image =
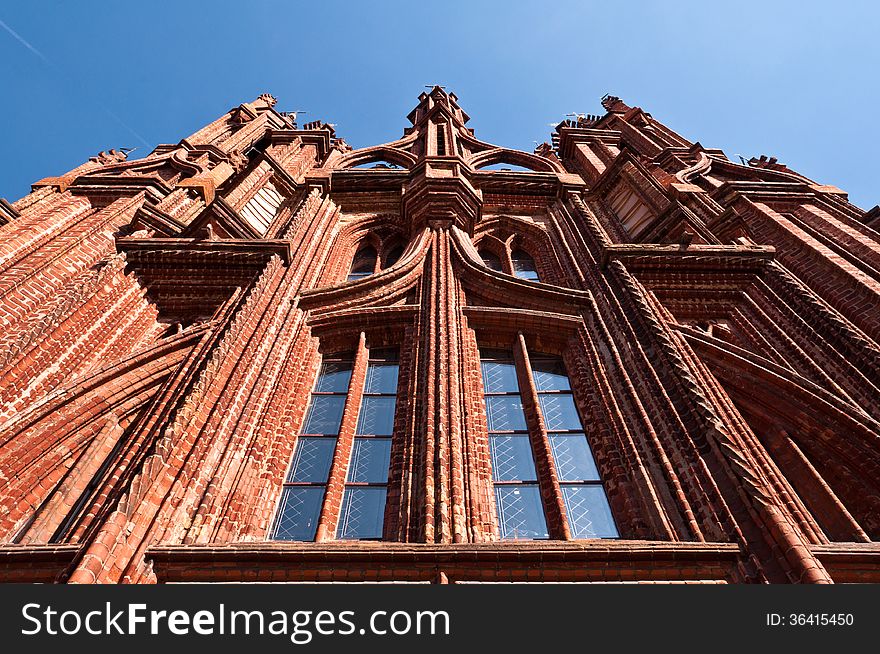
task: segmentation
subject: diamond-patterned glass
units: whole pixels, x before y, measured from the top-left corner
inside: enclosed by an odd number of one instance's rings
[[[346,397],[335,395],[312,395],[311,404],[303,430],[304,434],[320,434],[333,435],[338,434],[344,408]]]
[[[327,482],[336,442],[336,438],[299,438],[287,482]]]
[[[562,491],[569,525],[572,537],[580,539],[589,538],[617,538],[618,534],[604,490],[601,485],[562,485]]]
[[[391,440],[384,438],[356,438],[354,441],[351,460],[348,472],[348,481],[356,483],[387,483],[388,479],[391,448]]]
[[[314,539],[324,493],[324,487],[286,487],[284,491],[274,538],[278,540],[310,541]]]
[[[495,485],[495,491],[500,535],[502,539],[540,539],[549,537],[538,487],[534,485]]]
[[[536,388],[539,392],[543,391],[562,390],[570,390],[570,384],[563,362],[558,358],[548,359],[532,358],[532,370]]]
[[[481,364],[482,378],[485,393],[494,393],[519,392],[515,367],[512,362],[484,361]]]
[[[371,362],[368,367],[365,388],[365,393],[380,394],[396,394],[398,381],[398,365],[395,363],[375,363]]]
[[[520,395],[510,395],[508,396],[486,396],[485,400],[488,428],[488,432],[511,431],[525,431],[527,426]]]
[[[352,365],[352,361],[328,361],[323,364],[315,388],[315,392],[342,393],[347,393],[349,382],[351,375]]]
[[[498,481],[533,481],[537,479],[531,446],[528,435],[491,435],[490,440],[490,447],[491,451],[493,480]]]
[[[386,397],[364,396],[362,404],[356,433],[367,435],[391,435],[393,431],[394,416],[396,404],[396,397]]]
[[[574,404],[572,394],[539,394],[539,401],[545,424],[548,431],[566,431],[583,429],[581,422]]]
[[[581,433],[564,434],[550,433],[548,436],[559,481],[599,481],[599,475],[585,435]]]
[[[344,492],[337,535],[338,539],[377,539],[382,537],[386,494],[386,489],[382,487],[347,487]]]

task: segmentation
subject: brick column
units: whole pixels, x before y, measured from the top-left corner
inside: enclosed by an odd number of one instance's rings
[[[460,290],[451,264],[450,231],[451,221],[431,220],[429,226],[432,232],[430,250],[423,279],[422,293],[420,366],[422,395],[417,410],[417,428],[421,431],[423,445],[414,464],[422,470],[415,475],[422,478],[425,507],[425,515],[422,535],[424,542],[464,542],[469,541],[465,505],[465,478],[462,453],[465,434],[463,408],[465,400],[461,370],[462,325],[464,320],[461,309]]]

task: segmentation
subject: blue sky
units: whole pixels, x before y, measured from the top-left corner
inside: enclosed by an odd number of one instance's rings
[[[854,203],[866,209],[880,202],[880,121],[876,120],[880,92],[879,3],[834,2],[585,2],[382,2],[179,1],[174,3],[62,1],[0,4],[0,83],[5,101],[1,103],[0,196],[13,200],[25,194],[36,179],[65,172],[100,151],[115,147],[138,147],[133,156],[143,156],[157,143],[176,142],[235,105],[269,91],[279,98],[278,110],[307,110],[302,119],[330,121],[355,148],[398,138],[423,86],[439,82],[457,94],[480,139],[530,151],[567,112],[600,113],[599,97],[609,92],[643,108],[693,141],[723,149],[730,157],[766,154],[819,181],[842,187]]]

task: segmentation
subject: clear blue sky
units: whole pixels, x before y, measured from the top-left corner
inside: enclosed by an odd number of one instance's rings
[[[138,146],[141,157],[159,143],[176,142],[235,105],[269,91],[279,98],[278,110],[306,110],[305,120],[321,119],[337,124],[337,132],[356,148],[398,138],[424,85],[438,83],[457,93],[480,139],[530,151],[535,143],[549,139],[550,126],[569,112],[600,113],[599,97],[609,92],[643,108],[692,140],[723,149],[730,157],[767,154],[814,179],[842,187],[856,204],[867,209],[880,202],[879,46],[880,2],[724,2],[633,2],[548,0],[544,2],[328,2],[213,1],[197,2],[65,2],[58,0],[0,4],[0,83],[5,101],[0,104],[0,196],[17,200],[36,179],[65,172],[103,149]]]

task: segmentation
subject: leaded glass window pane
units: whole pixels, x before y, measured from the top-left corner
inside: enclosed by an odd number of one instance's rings
[[[355,438],[348,474],[348,482],[359,483],[387,483],[391,449],[391,440],[383,438]]]
[[[365,388],[365,393],[384,394],[396,394],[398,381],[398,365],[394,363],[371,363],[368,367]]]
[[[517,277],[528,280],[538,281],[539,279],[534,260],[529,254],[522,250],[514,250],[511,255],[514,274]]]
[[[308,415],[303,430],[304,434],[322,434],[333,435],[338,434],[346,399],[345,395],[313,395]]]
[[[502,539],[540,539],[549,537],[547,529],[539,490],[537,485],[496,485],[495,489],[500,535]]]
[[[540,394],[539,399],[540,405],[547,431],[559,431],[581,430],[582,426],[571,394]]]
[[[507,396],[486,396],[485,400],[488,425],[488,432],[511,431],[525,431],[527,426],[520,395],[509,395]]]
[[[512,361],[508,362],[490,361],[483,361],[481,364],[482,377],[485,393],[495,393],[518,392],[519,390],[515,366]]]
[[[536,481],[537,479],[529,435],[490,435],[490,442],[492,463],[493,481]]]
[[[285,487],[274,537],[279,540],[309,541],[314,540],[322,502],[324,494],[324,487],[301,486]]]
[[[499,272],[503,272],[502,260],[496,255],[489,251],[484,250],[479,253],[486,267]]]
[[[356,433],[367,435],[391,435],[393,431],[394,417],[396,402],[396,397],[386,397],[364,396]]]
[[[581,433],[566,434],[550,433],[548,435],[559,480],[563,482],[570,481],[599,481],[599,475],[585,435]]]
[[[509,351],[481,348],[481,365],[499,533],[502,539],[540,539],[549,537],[540,488],[546,483],[545,492],[550,492],[550,482],[542,478],[539,485],[532,444],[537,435],[529,431],[521,398],[516,365]],[[556,473],[572,536],[576,538],[617,538],[618,534],[598,471],[574,401],[568,376],[561,358],[538,354],[529,359],[538,396],[540,414],[546,427],[553,467]]]
[[[341,539],[378,539],[382,537],[385,505],[387,491],[385,487],[355,487],[346,487],[344,492],[337,535]]]
[[[318,482],[323,483],[327,481],[331,465],[336,442],[336,438],[307,438],[301,437],[298,442],[287,481],[292,482]]]
[[[316,392],[338,393],[347,393],[351,375],[352,365],[352,361],[328,361],[323,364],[315,389]]]
[[[560,359],[532,359],[532,368],[536,389],[540,392],[544,391],[565,390],[570,390],[570,383],[564,365]]]
[[[565,485],[561,486],[571,534],[573,538],[617,538],[618,534],[603,487],[597,484],[592,485]]]

